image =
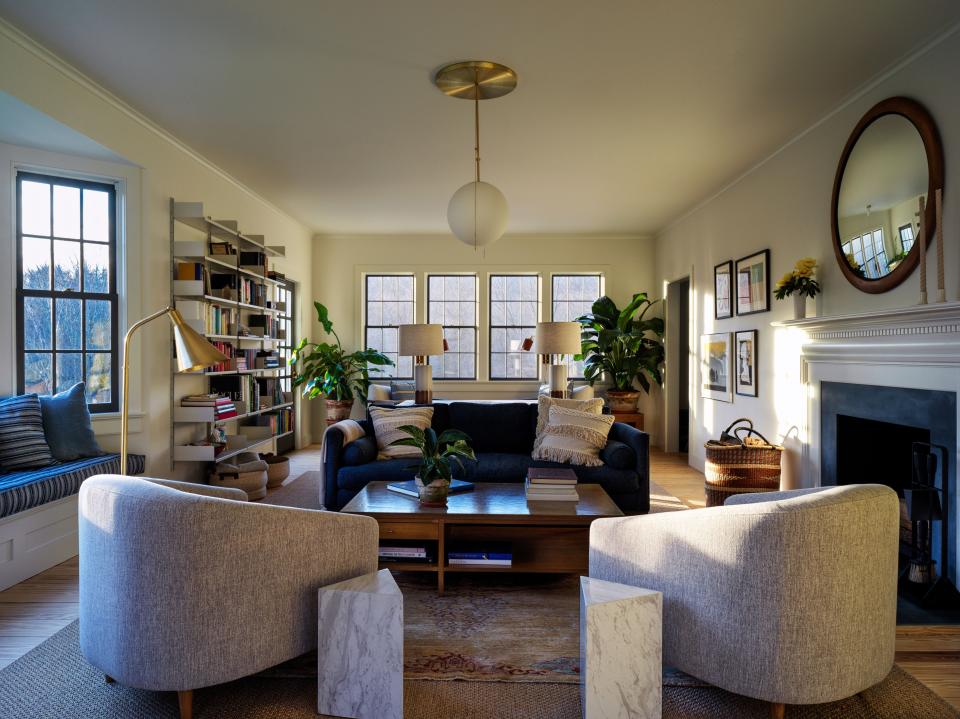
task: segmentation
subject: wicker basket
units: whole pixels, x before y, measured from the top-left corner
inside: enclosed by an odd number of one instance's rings
[[[752,424],[734,429],[735,425],[746,420],[738,420],[723,433],[721,442],[711,441],[706,442],[705,483],[706,506],[720,506],[732,494],[778,491],[780,487],[782,447],[770,443],[752,428]],[[741,433],[754,435],[764,441],[762,445],[747,445],[739,443],[731,443],[730,438]]]
[[[290,469],[289,457],[283,456],[279,456],[268,453],[259,455],[261,459],[268,464],[267,475],[268,482],[266,487],[271,488],[279,487],[289,475]]]
[[[263,468],[252,468],[248,471],[240,471],[237,466],[222,465],[209,475],[209,481],[210,485],[240,489],[246,493],[249,500],[257,500],[266,497],[267,479],[267,470],[265,462]]]

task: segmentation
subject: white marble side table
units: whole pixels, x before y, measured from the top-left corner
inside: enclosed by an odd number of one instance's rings
[[[588,577],[581,577],[580,598],[581,696],[584,719],[660,719],[662,710],[662,593]]]
[[[403,597],[389,570],[384,570],[323,587],[318,592],[318,714],[357,719],[403,719]]]

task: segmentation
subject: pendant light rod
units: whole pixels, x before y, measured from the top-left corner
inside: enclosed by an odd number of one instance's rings
[[[479,68],[475,68],[475,90],[474,94],[475,112],[475,181],[480,182],[480,150],[479,107],[480,91]]]

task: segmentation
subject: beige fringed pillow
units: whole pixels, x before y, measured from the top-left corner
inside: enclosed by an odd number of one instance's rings
[[[586,466],[602,466],[603,462],[599,457],[599,453],[606,445],[609,432],[614,420],[613,415],[605,415],[557,406],[552,406],[549,411],[549,420],[542,438],[535,447],[531,457],[535,459]]]
[[[433,407],[418,407],[391,409],[371,407],[369,411],[375,434],[379,452],[378,459],[387,459],[401,457],[418,457],[422,455],[421,451],[415,447],[401,445],[397,446],[391,446],[393,441],[410,436],[398,428],[404,425],[413,425],[424,430],[431,425],[433,413]]]
[[[587,399],[562,399],[541,395],[538,399],[538,411],[535,446],[538,446],[544,436],[545,430],[548,424],[551,407],[560,407],[577,410],[594,414],[602,414],[604,403],[603,398]]]

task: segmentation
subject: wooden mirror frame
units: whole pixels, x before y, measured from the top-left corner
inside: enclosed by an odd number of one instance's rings
[[[843,252],[839,229],[838,207],[840,188],[848,160],[857,142],[868,127],[879,118],[889,115],[899,115],[907,119],[917,130],[924,144],[928,168],[927,203],[925,209],[925,227],[927,248],[931,246],[935,231],[936,218],[934,197],[936,189],[943,188],[944,176],[944,159],[941,138],[932,117],[925,107],[916,101],[905,97],[892,97],[878,103],[865,113],[852,132],[841,154],[833,186],[831,205],[831,224],[835,254],[841,270],[848,281],[863,292],[877,294],[889,291],[900,285],[913,271],[919,263],[919,243],[915,242],[909,253],[892,272],[878,279],[868,279],[856,273],[849,264]]]

